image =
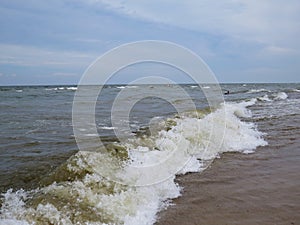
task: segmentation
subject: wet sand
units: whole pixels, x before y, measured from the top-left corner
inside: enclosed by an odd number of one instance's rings
[[[293,225],[300,224],[300,141],[294,138],[289,140],[283,144],[278,144],[278,140],[273,135],[274,139],[269,140],[269,146],[258,148],[255,153],[246,155],[245,154],[231,153],[223,154],[220,159],[215,160],[209,168],[202,173],[193,173],[178,177],[177,181],[184,189],[181,197],[173,201],[175,204],[159,214],[159,218],[156,225],[218,225],[231,225],[235,224],[240,225],[252,225],[256,224],[271,225]]]

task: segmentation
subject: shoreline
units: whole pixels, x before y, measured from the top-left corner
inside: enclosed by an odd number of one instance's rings
[[[176,179],[180,186],[183,187],[182,196],[172,201],[175,204],[170,206],[165,210],[160,212],[155,225],[175,225],[184,224],[188,225],[203,224],[207,225],[218,224],[239,224],[247,225],[262,224],[266,225],[270,224],[285,224],[294,225],[299,224],[300,218],[300,150],[300,142],[296,140],[291,144],[277,149],[271,145],[257,148],[255,153],[250,154],[228,153],[224,153],[220,158],[215,160],[208,169],[201,173],[192,173],[180,176]]]

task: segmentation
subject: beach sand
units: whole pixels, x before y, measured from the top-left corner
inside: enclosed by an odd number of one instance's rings
[[[287,225],[293,225],[300,224],[300,140],[291,139],[287,145],[278,145],[278,141],[270,140],[269,146],[258,148],[255,153],[246,155],[247,154],[229,153],[223,154],[220,159],[215,160],[209,168],[202,173],[193,173],[178,177],[177,181],[184,188],[182,196],[174,200],[175,205],[170,206],[167,210],[160,213],[158,221],[155,225],[201,225],[226,224],[230,225],[237,224],[249,225],[260,224],[266,225],[270,224]]]

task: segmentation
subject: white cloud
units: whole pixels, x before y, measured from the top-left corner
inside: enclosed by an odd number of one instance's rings
[[[275,46],[269,46],[265,48],[264,47],[264,51],[267,53],[282,55],[294,55],[298,53],[295,49],[286,48]]]
[[[126,42],[144,39],[160,39],[172,41],[191,49],[202,57],[217,71],[226,78],[232,76],[229,71],[236,70],[235,76],[237,81],[242,73],[251,80],[259,80],[260,76],[251,79],[252,74],[268,75],[285,74],[284,69],[289,68],[298,81],[300,45],[300,0],[294,0],[285,1],[279,0],[248,1],[244,0],[224,0],[220,1],[202,0],[175,1],[171,0],[147,0],[55,0],[50,3],[30,0],[23,4],[15,1],[4,0],[0,5],[7,6],[0,8],[1,14],[4,19],[2,41],[0,45],[0,65],[3,73],[1,79],[10,76],[11,72],[16,72],[18,76],[22,74],[38,74],[45,73],[44,76],[52,76],[53,80],[60,76],[66,79],[73,76],[70,72],[76,72],[86,67],[103,52]],[[60,23],[61,18],[64,18],[64,23]],[[244,68],[249,68],[249,71],[243,71]],[[17,43],[26,43],[26,45],[21,45]],[[18,68],[19,65],[27,68]],[[28,24],[28,30],[24,25]],[[74,49],[65,51],[62,49]]]
[[[291,46],[299,43],[298,38],[300,35],[300,2],[296,0],[292,0],[288,2],[277,0],[254,1],[234,0],[213,1],[207,0],[176,1],[172,0],[159,1],[157,0],[150,1],[142,0],[126,0],[128,1],[118,0],[113,1],[105,0],[90,0],[86,3],[103,8],[103,6],[110,10],[136,18],[149,21],[161,23],[202,32],[208,32],[214,34],[225,35],[246,40],[250,40],[263,43],[268,45]]]

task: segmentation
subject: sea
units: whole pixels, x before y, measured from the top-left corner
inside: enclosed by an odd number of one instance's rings
[[[269,182],[271,187],[279,187],[288,183],[290,188],[284,195],[286,199],[291,199],[283,204],[279,202],[272,206],[283,212],[287,207],[290,214],[280,215],[286,220],[286,224],[298,224],[300,199],[299,181],[300,159],[300,83],[238,83],[220,85],[224,100],[217,106],[211,108],[204,91],[214,87],[209,84],[187,84],[119,85],[91,86],[87,90],[101,90],[94,106],[94,120],[86,119],[83,113],[80,123],[85,123],[84,127],[74,129],[74,98],[79,88],[75,85],[41,86],[0,86],[0,224],[38,224],[118,224],[135,225],[174,224],[178,221],[185,221],[180,212],[180,200],[197,195],[205,197],[207,193],[202,190],[204,183],[218,183],[217,175],[222,174],[224,179],[234,173],[236,177],[246,166],[248,171],[261,171],[266,177],[251,175],[252,183],[240,187],[239,195],[247,195],[246,188],[259,186],[259,180],[267,180],[272,168],[286,168]],[[121,98],[125,108],[129,105],[131,96],[147,96],[133,103],[128,116],[112,118],[112,113],[116,108],[114,104],[122,90],[130,90],[132,94]],[[208,200],[197,202],[197,208],[192,201],[186,201],[186,219],[199,208],[205,208]],[[227,190],[235,188],[233,180],[209,190],[213,196],[220,196],[220,187]],[[212,207],[212,214],[226,225],[226,218],[231,218],[232,214],[223,216],[217,208]],[[187,99],[179,94],[179,89],[184,91],[195,106],[195,110],[184,109]],[[187,224],[205,224],[198,221],[207,216],[204,211]],[[166,93],[173,98],[168,100],[148,94],[146,93]],[[237,165],[235,160],[239,160],[238,167],[224,171],[229,162]],[[273,165],[265,168],[254,163],[257,158],[263,158],[263,165]],[[258,216],[253,224],[269,224]],[[80,147],[77,143],[82,141],[89,144]],[[239,224],[243,224],[239,215],[232,219],[240,220]],[[239,208],[247,203],[239,200]],[[192,183],[194,191],[189,191],[188,186]],[[226,208],[236,207],[229,202]],[[212,198],[212,204],[216,203],[218,199]],[[175,208],[175,214],[168,215]],[[119,126],[127,128],[124,132]],[[273,157],[280,152],[280,157]],[[258,209],[258,214],[264,211]]]

